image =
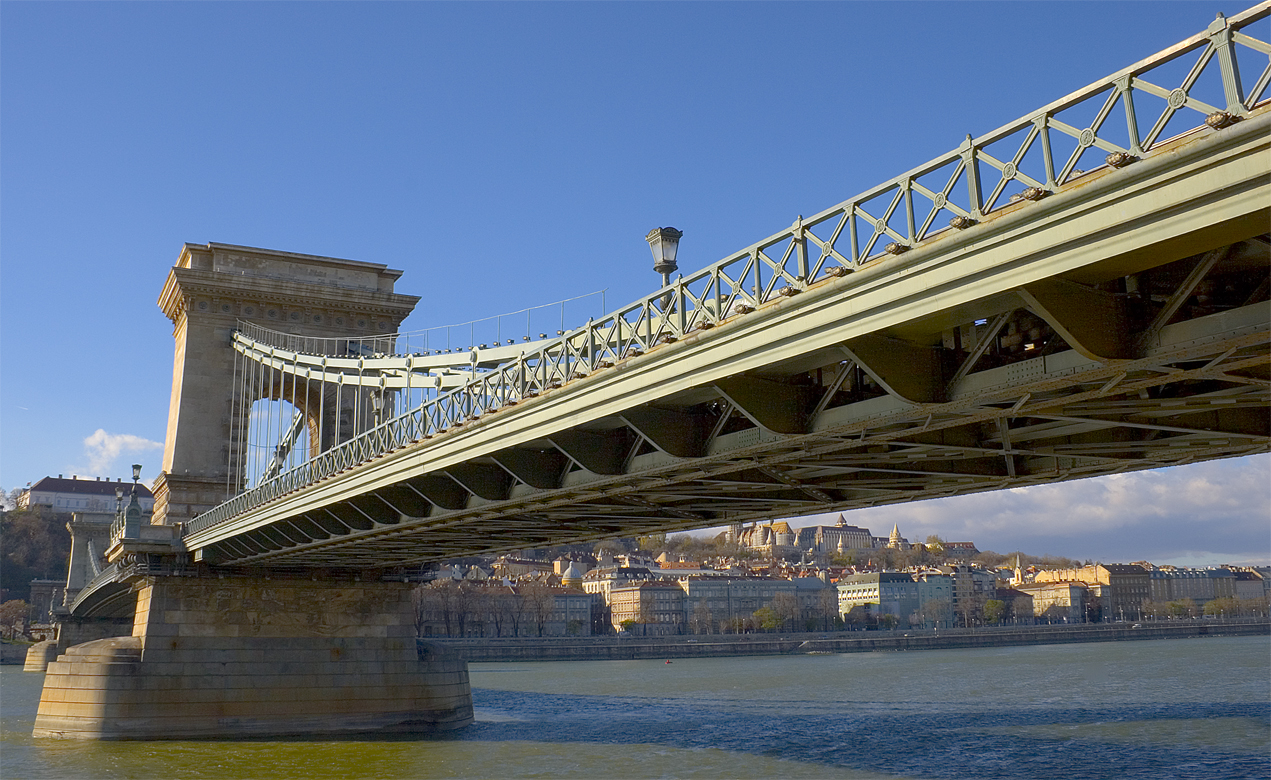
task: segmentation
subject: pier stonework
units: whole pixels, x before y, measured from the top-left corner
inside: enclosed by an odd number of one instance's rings
[[[442,731],[463,727],[473,720],[467,666],[454,651],[426,644],[417,647],[409,584],[237,576],[218,578],[146,577],[136,583],[137,603],[133,635],[93,641],[72,647],[49,665],[34,731],[35,736],[102,739],[226,738],[279,735]]]
[[[153,524],[89,540],[84,525],[80,554],[72,556],[68,585],[76,586],[59,623],[58,639],[29,654],[28,668],[46,671],[34,736],[91,739],[225,738],[381,732],[429,732],[459,728],[472,722],[472,702],[466,663],[451,651],[416,641],[410,584],[352,570],[292,571],[284,577],[252,568],[228,570],[190,561],[179,536],[180,525],[246,486],[246,456],[233,448],[248,426],[253,402],[286,399],[309,418],[310,452],[322,451],[340,442],[318,432],[317,416],[351,413],[349,395],[315,404],[279,382],[248,397],[236,397],[233,333],[247,322],[290,336],[353,341],[375,336],[388,342],[419,299],[392,291],[400,272],[381,265],[221,244],[185,245],[158,302],[174,325],[175,348],[172,392],[162,472],[156,481]],[[105,550],[105,562],[88,560],[91,547]]]
[[[154,486],[154,524],[182,523],[228,499],[244,486],[243,454],[231,452],[231,444],[247,421],[233,403],[235,358],[230,336],[242,321],[291,335],[325,338],[352,339],[394,333],[420,298],[394,292],[394,284],[403,272],[378,264],[217,243],[185,244],[163,287],[158,304],[174,326],[175,347],[172,389],[162,471]],[[321,442],[317,446],[324,450],[334,442]]]

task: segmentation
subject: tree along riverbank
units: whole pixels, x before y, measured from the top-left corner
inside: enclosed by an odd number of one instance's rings
[[[730,635],[684,635],[657,637],[574,637],[450,639],[430,638],[426,641],[455,649],[468,662],[587,660],[628,660],[763,655],[873,652],[1161,639],[1214,636],[1271,635],[1271,620],[1229,621],[1198,620],[1132,623],[987,627],[971,629],[958,629],[752,634]]]

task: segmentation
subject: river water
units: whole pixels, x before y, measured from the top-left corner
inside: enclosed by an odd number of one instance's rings
[[[0,778],[79,778],[700,778],[1196,778],[1206,780],[1271,777],[1271,637],[1214,638],[836,655],[629,661],[472,664],[476,725],[441,739],[195,742],[82,742],[31,738],[42,677],[8,665],[0,671]]]

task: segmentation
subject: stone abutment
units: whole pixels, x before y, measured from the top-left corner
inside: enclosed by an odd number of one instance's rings
[[[232,738],[292,735],[441,731],[463,727],[472,721],[472,702],[466,663],[451,649],[416,643],[408,584],[253,577],[198,578],[148,577],[136,582],[137,606],[131,635],[90,641],[69,648],[48,665],[34,736],[94,739]]]

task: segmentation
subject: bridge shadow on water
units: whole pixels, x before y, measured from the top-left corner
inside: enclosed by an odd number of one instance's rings
[[[1010,706],[896,703],[844,700],[760,700],[563,695],[474,688],[477,723],[444,739],[609,745],[646,745],[685,750],[715,749],[822,767],[909,777],[946,778],[1038,778],[1063,776],[1078,778],[1246,778],[1271,776],[1271,703],[1157,703],[1088,707]]]

